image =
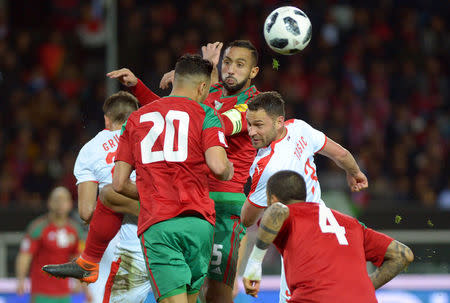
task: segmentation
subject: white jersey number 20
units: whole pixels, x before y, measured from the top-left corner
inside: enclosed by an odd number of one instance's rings
[[[347,239],[345,236],[346,232],[345,228],[339,225],[332,212],[329,208],[321,204],[319,206],[319,225],[322,233],[333,233],[335,234],[340,245],[348,245]]]
[[[140,122],[153,122],[153,126],[148,133],[140,143],[141,149],[142,163],[145,164],[162,161],[177,162],[182,162],[187,159],[188,151],[188,140],[189,118],[188,113],[174,110],[170,110],[164,118],[159,112],[152,112],[144,114],[140,117]],[[164,139],[163,150],[157,151],[152,151],[154,145],[159,136],[163,133],[164,126],[166,130]],[[175,136],[175,129],[174,122],[176,119],[179,123],[178,124],[177,139]],[[177,142],[178,148],[176,152],[174,149],[174,144],[176,138]]]

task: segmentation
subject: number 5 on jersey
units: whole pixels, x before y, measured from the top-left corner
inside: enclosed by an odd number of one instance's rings
[[[332,212],[329,208],[321,204],[319,206],[319,225],[322,233],[333,233],[335,234],[340,245],[348,245],[347,239],[345,236],[346,232],[345,228],[339,225]]]
[[[153,122],[153,125],[140,144],[141,150],[142,163],[147,164],[161,161],[176,162],[182,162],[187,159],[188,151],[188,141],[189,119],[188,113],[174,110],[170,110],[164,118],[159,112],[152,112],[144,114],[140,117],[140,122]],[[163,150],[157,151],[152,151],[153,148],[156,141],[163,132],[165,127],[165,133],[163,146]],[[176,132],[175,130],[174,120],[178,121],[178,129]],[[177,136],[177,149],[175,152],[175,133]]]

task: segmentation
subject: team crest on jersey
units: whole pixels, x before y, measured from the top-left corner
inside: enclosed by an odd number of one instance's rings
[[[220,110],[223,105],[224,104],[216,100],[215,101],[215,108],[216,110]]]

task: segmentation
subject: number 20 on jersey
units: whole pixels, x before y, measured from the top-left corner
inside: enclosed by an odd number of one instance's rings
[[[190,119],[188,113],[182,111],[170,110],[164,118],[160,112],[152,112],[144,114],[140,117],[140,123],[147,122],[153,122],[153,125],[147,134],[140,143],[141,151],[142,163],[146,164],[163,161],[174,162],[182,162],[187,159],[188,151],[188,142],[189,120]],[[152,151],[156,141],[160,137],[164,130],[165,127],[165,133],[163,146],[163,150],[156,151]],[[178,130],[176,133],[175,128],[174,121],[178,121]],[[175,140],[176,138],[178,149],[174,151]],[[177,138],[174,137],[177,133]]]

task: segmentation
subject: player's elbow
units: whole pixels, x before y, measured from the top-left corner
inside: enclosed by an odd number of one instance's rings
[[[89,223],[92,217],[95,207],[91,207],[85,204],[84,206],[80,206],[84,204],[81,204],[78,209],[79,214],[80,218],[86,223]]]
[[[253,225],[254,225],[256,220],[252,219],[254,218],[250,218],[247,216],[243,216],[245,217],[241,217],[241,224],[242,224],[247,228]]]
[[[115,192],[123,194],[125,187],[125,182],[117,178],[113,178],[113,182],[112,185],[113,189]]]
[[[227,159],[223,159],[225,160],[212,161],[209,163],[209,167],[212,172],[217,179],[224,181],[230,180],[232,178],[233,174],[231,164]]]
[[[406,265],[408,265],[414,261],[414,255],[412,251],[409,247],[406,246],[403,258],[404,258]]]

